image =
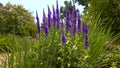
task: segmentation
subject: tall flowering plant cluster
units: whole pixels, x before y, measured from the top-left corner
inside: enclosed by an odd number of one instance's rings
[[[46,16],[44,9],[43,10],[43,27],[44,35],[47,37],[49,37],[50,33],[48,32],[50,32],[50,28],[53,27],[55,28],[53,29],[59,30],[57,31],[62,30],[61,37],[62,43],[63,45],[66,44],[67,40],[66,34],[70,33],[70,35],[74,38],[76,34],[76,33],[81,34],[83,34],[84,38],[84,48],[86,49],[89,44],[88,37],[88,27],[86,23],[82,23],[82,21],[79,13],[80,12],[76,9],[75,4],[73,9],[72,12],[70,11],[69,7],[66,7],[66,17],[63,21],[60,17],[60,11],[59,6],[57,1],[56,10],[54,6],[53,7],[52,12],[49,7],[48,5],[48,13]],[[37,11],[36,12],[36,16],[37,24],[38,34],[40,34],[40,26],[39,19]]]

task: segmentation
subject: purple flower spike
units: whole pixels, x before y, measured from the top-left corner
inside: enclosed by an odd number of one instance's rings
[[[88,44],[89,46],[88,35],[88,27],[86,23],[83,23],[83,28],[84,40],[84,48],[87,49]]]
[[[69,28],[70,26],[70,11],[68,7],[66,9],[66,32],[67,32],[71,29]]]
[[[57,18],[58,18],[60,13],[59,10],[58,4],[58,0],[57,1],[56,10]]]
[[[44,25],[44,32],[46,37],[47,37],[49,32],[48,27],[47,25]]]
[[[56,15],[55,10],[53,5],[53,22],[54,28],[56,25]]]
[[[76,26],[73,26],[72,31],[72,35],[74,38],[76,30]]]
[[[79,15],[78,18],[78,22],[77,26],[78,30],[78,33],[80,33],[81,29],[81,19]]]
[[[84,23],[83,26],[83,32],[84,34],[88,34],[88,27],[86,23]]]
[[[57,0],[56,11],[57,23],[57,29],[61,28],[60,27],[60,13],[58,5],[58,0]]]
[[[64,45],[66,42],[66,37],[64,33],[62,33],[62,44]]]
[[[43,10],[43,23],[46,24],[47,22],[46,23],[47,18],[46,20],[46,15],[44,11],[44,8]]]
[[[66,9],[66,17],[69,21],[70,17],[70,11],[68,7]]]
[[[36,16],[37,24],[38,34],[40,34],[40,28],[39,17],[36,9]]]
[[[72,13],[72,18],[74,18],[74,20],[77,16],[77,11],[75,5],[74,6]]]
[[[61,25],[62,23],[62,44],[64,45],[66,42],[66,37],[64,33],[64,31],[63,20],[60,21],[62,21]]]
[[[51,19],[51,12],[49,6],[48,7],[48,25],[49,29],[50,27],[51,23],[50,25]]]
[[[89,44],[88,37],[87,33],[84,38],[84,47],[86,50]]]
[[[66,32],[70,31],[69,30],[69,21],[66,20]]]
[[[76,30],[76,23],[77,13],[77,9],[76,11],[75,4],[72,12],[72,18],[71,19],[73,23],[72,34],[73,38],[75,36]]]

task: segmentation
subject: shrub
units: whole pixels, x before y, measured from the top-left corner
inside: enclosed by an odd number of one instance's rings
[[[6,33],[13,34],[21,36],[26,36],[24,35],[28,36],[31,35],[29,36],[34,36],[36,31],[34,19],[30,12],[24,8],[23,7],[22,5],[17,5],[9,3],[8,2],[5,6],[1,7],[0,8],[0,33],[4,33],[5,34]]]

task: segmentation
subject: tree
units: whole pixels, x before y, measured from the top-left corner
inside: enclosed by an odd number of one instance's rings
[[[97,17],[100,13],[100,19],[102,19],[101,23],[103,27],[104,26],[107,27],[111,27],[111,33],[112,31],[115,35],[119,33],[120,31],[120,26],[119,28],[120,22],[119,24],[120,20],[120,0],[75,0],[75,2],[79,4],[80,5],[81,5],[85,6],[84,10],[84,14],[86,11],[87,14],[94,18],[96,18],[96,15]]]
[[[89,2],[86,0],[75,0],[75,3],[79,3],[77,4],[84,6],[84,9],[83,13],[85,13],[85,12],[88,7]]]
[[[3,7],[3,5],[4,4],[0,3],[0,7]]]
[[[113,34],[118,34],[120,31],[119,24],[120,26],[120,0],[88,0],[90,4],[90,5],[87,10],[88,10],[88,15],[89,13],[92,17],[96,17],[99,13],[101,13],[100,16],[101,20],[102,18],[101,24],[105,26],[106,27],[111,27],[111,32],[115,33]]]
[[[61,6],[60,9],[61,14],[61,18],[65,18],[66,12],[66,7],[68,7],[70,11],[70,13],[72,13],[73,7],[72,2],[70,1],[64,1],[65,7]]]
[[[22,36],[28,35],[26,36],[31,35],[31,36],[35,35],[36,29],[36,28],[35,24],[34,19],[30,12],[24,8],[23,7],[22,5],[19,5],[8,3],[4,6],[2,7],[0,7],[0,33],[9,33]]]

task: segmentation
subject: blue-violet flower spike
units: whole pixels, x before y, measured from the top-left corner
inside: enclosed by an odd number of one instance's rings
[[[55,10],[53,5],[53,22],[54,28],[56,25],[56,15]]]
[[[68,7],[66,9],[66,17],[68,21],[70,18],[70,11]]]
[[[86,50],[89,44],[88,37],[87,33],[84,37],[84,47]]]
[[[56,18],[57,22],[57,29],[61,28],[60,27],[60,13],[58,5],[58,0],[57,1],[56,10],[56,14],[57,20]]]
[[[49,29],[50,27],[51,23],[50,25],[51,19],[51,12],[49,6],[48,7],[48,25]]]
[[[36,16],[37,24],[38,34],[40,34],[40,28],[39,17],[36,9]]]
[[[66,42],[66,37],[64,33],[62,33],[62,44],[64,45]]]
[[[46,23],[47,18],[46,20],[46,15],[44,11],[44,8],[43,10],[43,23],[46,24],[47,22]]]
[[[77,27],[78,29],[78,33],[80,33],[81,29],[81,19],[79,15],[78,18],[78,23]]]
[[[88,33],[88,27],[86,23],[83,23],[83,33],[86,34]]]
[[[48,27],[47,25],[44,25],[44,32],[46,37],[47,37],[49,32]]]

